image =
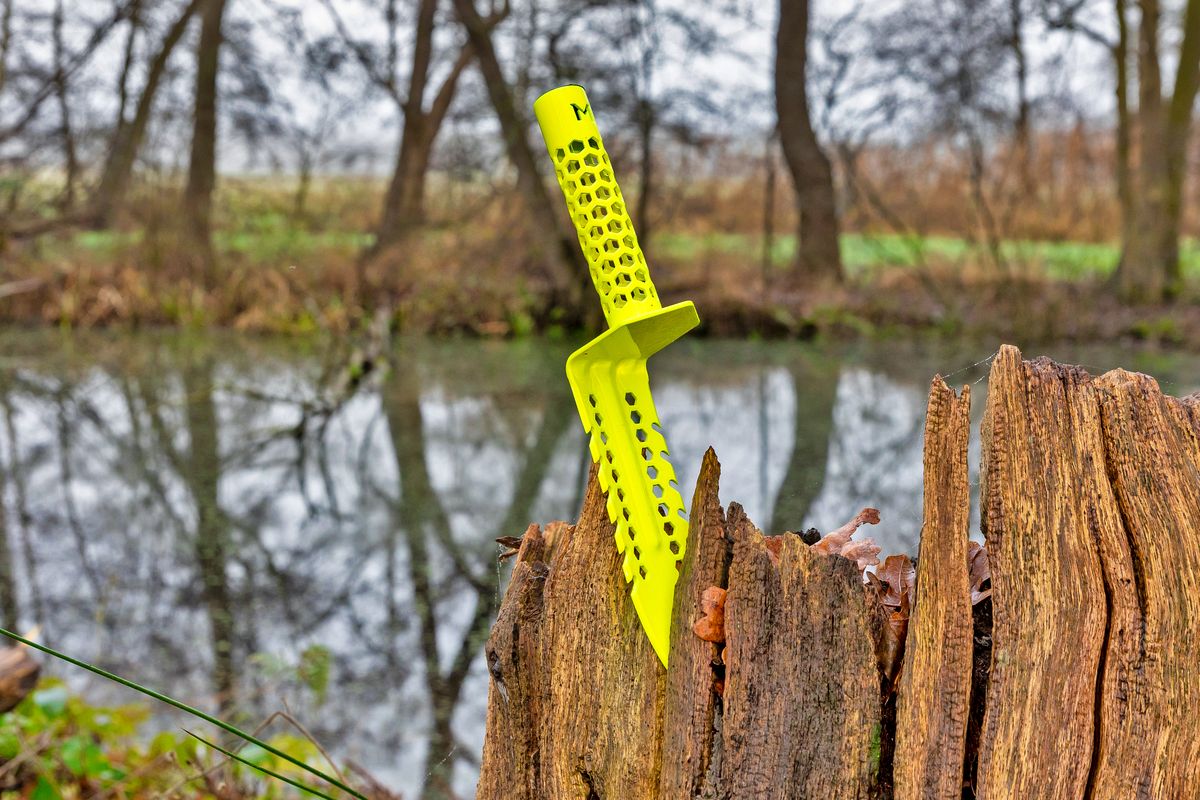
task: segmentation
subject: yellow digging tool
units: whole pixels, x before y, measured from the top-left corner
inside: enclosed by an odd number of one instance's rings
[[[590,434],[590,455],[600,464],[600,485],[607,494],[608,517],[615,523],[616,549],[624,554],[623,569],[626,580],[632,582],[631,597],[646,634],[665,667],[668,657],[674,588],[687,537],[687,517],[649,387],[646,359],[698,324],[698,316],[691,301],[662,308],[584,90],[574,84],[552,90],[535,101],[534,109],[610,328],[567,359],[567,375],[584,427]]]

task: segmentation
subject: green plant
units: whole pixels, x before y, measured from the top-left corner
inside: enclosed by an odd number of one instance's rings
[[[245,741],[257,749],[246,752],[236,752],[225,749],[188,731],[189,736],[249,767],[316,796],[336,800],[333,796],[313,786],[286,775],[267,763],[265,758],[256,758],[260,751],[319,779],[359,800],[367,800],[366,797],[342,781],[312,766],[281,748],[187,704],[92,665],[10,631],[0,628],[0,634],[20,643],[183,711]],[[46,713],[65,711],[68,702],[65,691],[53,690],[48,698],[43,694],[40,708]],[[91,751],[83,746],[80,764],[101,764],[101,760],[89,761]],[[35,788],[35,800],[47,800],[57,796],[53,794],[38,795]]]

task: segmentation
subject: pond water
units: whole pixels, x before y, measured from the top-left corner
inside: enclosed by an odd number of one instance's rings
[[[494,538],[522,533],[527,522],[574,518],[589,467],[585,440],[561,369],[572,343],[398,340],[386,362],[347,390],[352,344],[215,335],[0,332],[0,613],[7,628],[40,625],[47,644],[251,725],[273,711],[287,707],[340,756],[355,761],[407,798],[471,797],[483,735],[488,683],[480,652],[505,579]],[[951,373],[952,384],[973,383],[975,425],[982,414],[987,361],[996,344],[956,346],[915,342],[832,345],[684,340],[651,361],[652,386],[686,500],[704,452],[712,444],[723,464],[722,499],[741,502],[764,531],[836,527],[867,504],[880,508],[883,522],[868,532],[889,551],[916,554],[921,516],[921,452],[926,394],[933,373]],[[1172,395],[1200,389],[1200,356],[1052,346],[1038,351],[1100,371],[1119,364],[1155,374]],[[137,702],[138,696],[50,664],[95,702]],[[183,720],[164,711],[155,724],[176,727]],[[972,444],[972,475],[978,467],[977,434]]]

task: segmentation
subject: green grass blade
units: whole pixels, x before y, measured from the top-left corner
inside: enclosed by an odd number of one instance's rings
[[[248,742],[258,746],[270,753],[302,769],[360,800],[369,799],[341,781],[301,761],[277,748],[234,726],[173,698],[133,682],[93,665],[79,660],[8,630],[0,628],[0,634],[13,640],[107,679],[190,714]]]
[[[253,763],[236,753],[226,749],[215,743],[208,740],[189,730],[184,728],[185,733],[207,746],[223,754],[228,757],[264,774],[288,784],[310,794],[329,800],[338,800],[335,798],[322,792],[316,788],[265,767]]]

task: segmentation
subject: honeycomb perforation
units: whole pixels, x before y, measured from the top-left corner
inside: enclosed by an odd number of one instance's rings
[[[611,324],[662,307],[645,268],[645,260],[613,174],[610,161],[598,136],[576,139],[555,150],[556,175],[578,234],[593,282],[598,290],[605,315]]]

